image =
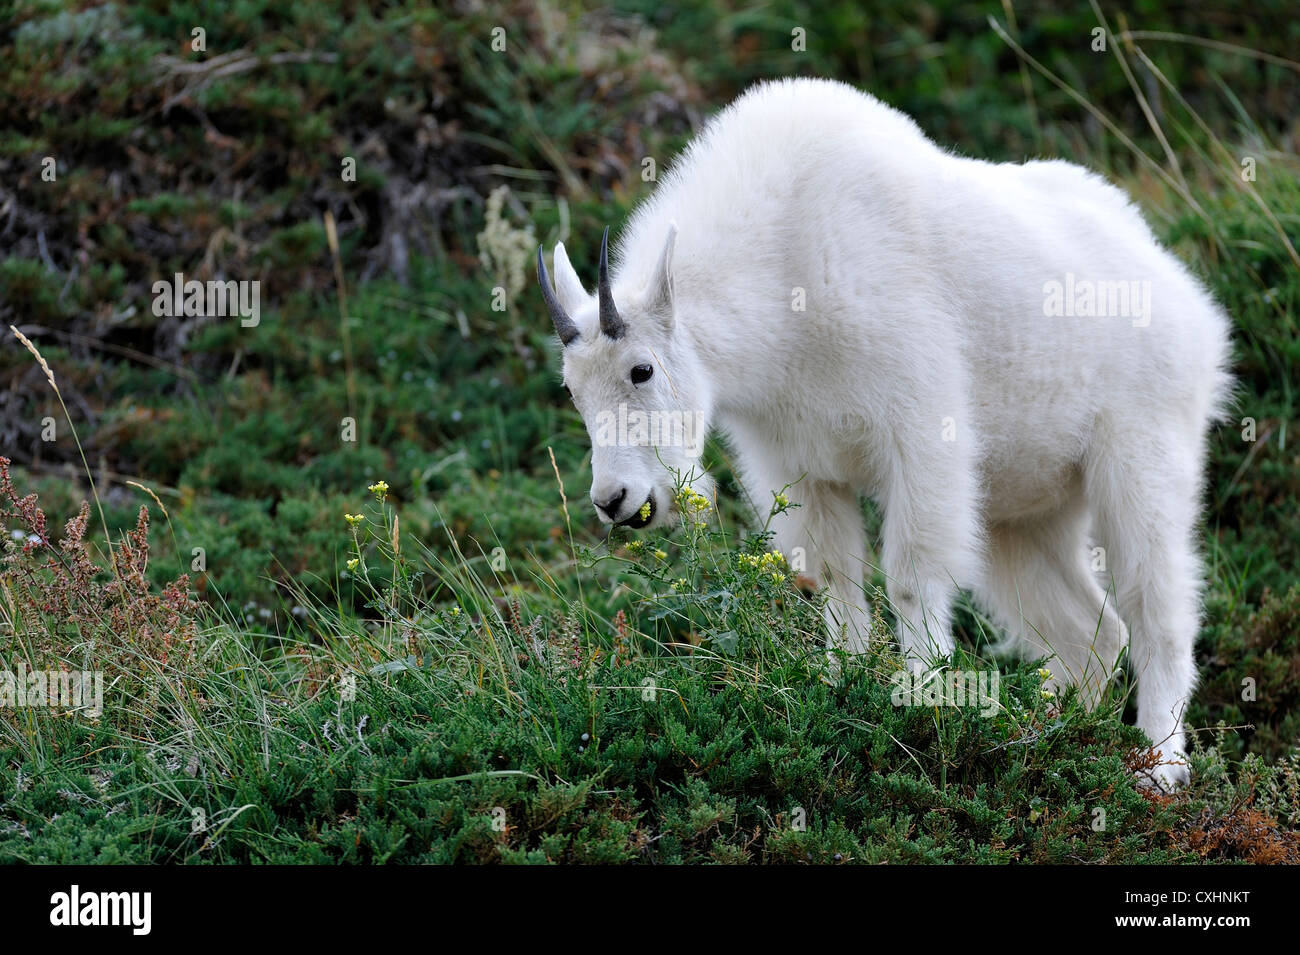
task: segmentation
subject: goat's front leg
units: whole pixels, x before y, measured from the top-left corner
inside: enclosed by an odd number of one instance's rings
[[[858,496],[845,484],[805,479],[785,491],[791,502],[799,505],[774,516],[771,525],[775,535],[775,545],[787,558],[793,571],[803,574],[828,591],[826,618],[830,647],[860,654],[868,648],[871,632],[871,616],[864,598],[863,577],[868,565],[865,531]]]
[[[953,652],[952,609],[959,583],[972,583],[978,566],[979,543],[977,485],[969,451],[956,440],[945,440],[936,419],[933,442],[900,440],[897,446],[903,449],[880,501],[883,507],[881,561],[886,578],[886,591],[898,622],[898,640],[911,668],[919,673]]]

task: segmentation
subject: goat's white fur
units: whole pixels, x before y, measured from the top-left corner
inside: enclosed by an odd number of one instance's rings
[[[780,488],[799,506],[774,519],[775,546],[787,555],[802,546],[811,576],[828,588],[831,641],[858,652],[870,629],[862,583],[869,559],[858,496],[873,496],[882,510],[881,562],[903,649],[919,668],[952,651],[951,609],[960,584],[1029,655],[1055,657],[1050,667],[1096,701],[1127,640],[1138,685],[1138,723],[1162,755],[1154,778],[1168,788],[1187,781],[1182,714],[1192,691],[1202,572],[1195,545],[1207,429],[1230,400],[1229,321],[1187,269],[1160,245],[1124,193],[1079,166],[1061,161],[997,164],[955,156],[932,143],[909,118],[845,84],[801,78],[754,87],[709,123],[634,216],[616,251],[611,287],[628,332],[616,341],[598,333],[596,297],[584,290],[561,245],[554,252],[557,297],[581,333],[564,351],[564,376],[590,429],[598,411],[619,406],[699,412],[729,440],[751,501],[765,513]],[[683,448],[594,446],[592,498],[599,503],[628,490],[614,519],[626,520],[653,497],[656,526],[671,519],[672,470],[690,473],[698,461]],[[1101,317],[1045,315],[1051,282],[1149,282],[1149,314]],[[643,362],[655,366],[654,379],[634,386],[628,370]]]

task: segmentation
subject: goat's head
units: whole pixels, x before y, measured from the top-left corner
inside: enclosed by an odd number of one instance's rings
[[[555,284],[553,288],[539,247],[537,266],[544,299],[563,348],[564,383],[586,425],[593,445],[591,499],[602,521],[637,528],[667,525],[678,510],[674,492],[679,481],[709,498],[713,488],[700,463],[708,421],[710,390],[692,345],[676,321],[671,259],[677,230],[671,225],[663,248],[644,288],[621,289],[617,305],[611,286],[608,264],[608,228],[602,240],[597,293],[586,292],[560,243],[554,253]]]

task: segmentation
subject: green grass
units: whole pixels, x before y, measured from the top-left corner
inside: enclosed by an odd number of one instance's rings
[[[373,583],[381,561],[388,566],[364,620],[313,607],[314,641],[276,640],[278,653],[252,653],[247,631],[215,623],[193,639],[198,652],[185,666],[138,658],[124,667],[98,724],[31,711],[2,774],[9,823],[0,833],[0,854],[27,862],[624,862],[829,862],[1192,861],[1203,792],[1165,801],[1140,795],[1130,770],[1143,746],[1139,733],[1118,723],[1122,697],[1089,714],[1072,698],[1048,698],[1032,665],[1006,670],[997,710],[893,705],[889,678],[902,662],[882,641],[874,653],[830,666],[817,636],[818,608],[769,571],[743,567],[721,532],[696,526],[678,541],[644,542],[584,556],[589,571],[559,580],[538,566],[519,581],[470,558],[446,564],[429,552],[393,553],[391,510],[372,501],[355,533],[356,578]],[[435,608],[414,596],[423,574],[434,577],[450,599]],[[952,666],[985,670],[993,664],[961,651]],[[575,591],[596,582],[612,584],[583,602]],[[762,535],[741,544],[744,552],[761,553]],[[1220,765],[1218,756],[1201,755],[1197,767]]]

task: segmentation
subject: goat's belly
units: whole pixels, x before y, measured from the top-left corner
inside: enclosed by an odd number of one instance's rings
[[[1012,521],[1058,511],[1079,493],[1082,472],[1077,461],[1027,453],[1015,461],[986,462],[982,470],[984,492],[984,513],[989,522]]]
[[[993,521],[1030,517],[1058,510],[1080,491],[1081,465],[1089,443],[1094,406],[1084,397],[1098,393],[1096,370],[1081,355],[1073,381],[1069,375],[1041,367],[1027,368],[1006,376],[997,386],[980,395],[976,412],[980,451],[979,466],[987,518]]]

